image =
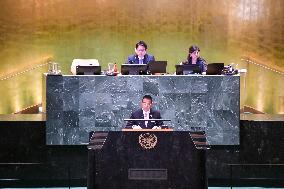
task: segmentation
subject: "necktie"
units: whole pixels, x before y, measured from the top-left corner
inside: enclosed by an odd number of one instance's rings
[[[143,59],[139,59],[139,64],[143,64]]]

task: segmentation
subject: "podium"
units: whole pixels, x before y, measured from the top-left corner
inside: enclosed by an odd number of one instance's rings
[[[165,189],[200,189],[207,188],[206,165],[206,150],[203,148],[197,149],[189,132],[175,131],[168,129],[153,130],[149,129],[134,130],[130,129],[125,129],[122,131],[96,132],[92,134],[88,148],[88,189]]]

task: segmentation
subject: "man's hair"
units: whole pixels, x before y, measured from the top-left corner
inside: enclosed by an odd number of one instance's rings
[[[140,42],[136,43],[136,48],[137,50],[138,46],[142,46],[146,48],[144,49],[147,50],[147,44],[143,41],[138,41]]]
[[[143,103],[143,99],[147,99],[151,100],[151,104],[152,102],[152,97],[149,95],[144,95],[142,99],[142,101]]]

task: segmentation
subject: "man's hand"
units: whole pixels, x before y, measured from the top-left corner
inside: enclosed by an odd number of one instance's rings
[[[143,129],[138,125],[134,125],[133,124],[132,129]]]

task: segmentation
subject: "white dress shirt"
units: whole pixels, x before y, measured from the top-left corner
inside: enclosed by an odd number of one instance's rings
[[[143,110],[144,119],[149,119],[149,117],[150,111],[147,111],[147,112]],[[145,125],[147,128],[148,121],[145,121]]]
[[[138,57],[139,61],[139,64],[143,64],[144,57],[140,58],[142,57]]]

